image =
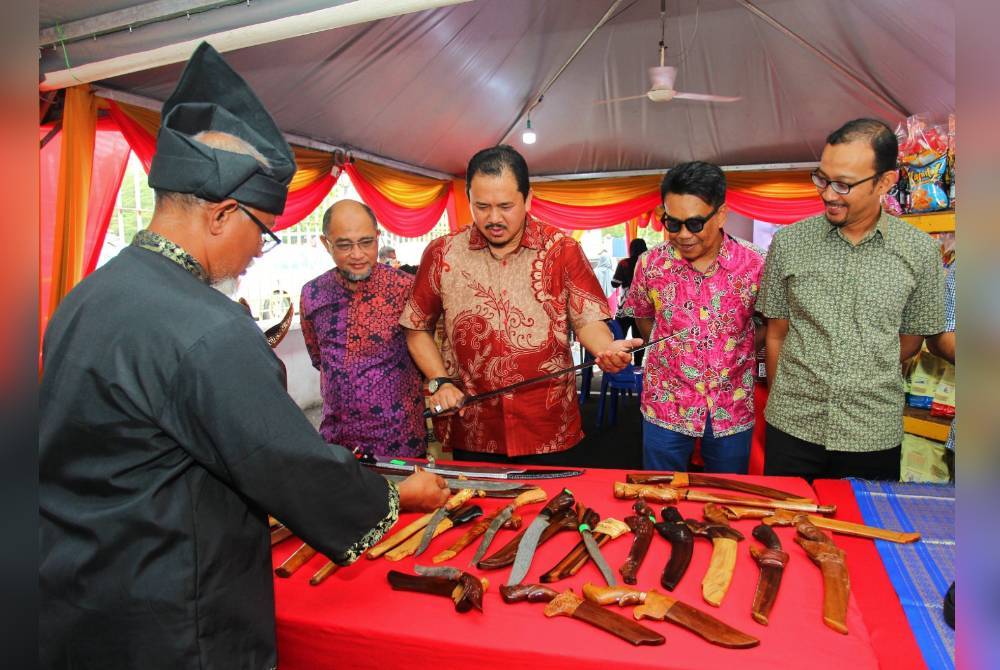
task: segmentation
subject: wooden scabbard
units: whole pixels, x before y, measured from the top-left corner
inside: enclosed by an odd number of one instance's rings
[[[402,529],[378,543],[367,552],[367,557],[372,560],[377,558],[411,538],[425,528],[433,517],[433,513],[427,513],[412,522]],[[463,505],[474,496],[475,491],[470,489],[463,489],[449,498],[445,504],[445,508],[449,511],[454,511]],[[416,544],[419,545],[419,538]]]
[[[899,543],[911,543],[920,539],[920,533],[896,531],[808,514],[798,514],[794,512],[783,510],[775,510],[773,514],[763,518],[763,523],[770,525],[794,525],[805,520],[819,528],[841,534],[874,539],[879,539]]]
[[[694,473],[676,472],[671,474],[655,473],[629,473],[626,478],[627,483],[640,484],[666,484],[676,488],[686,488],[690,486],[697,486],[730,490],[778,500],[810,501],[810,499],[777,489],[748,482],[700,473]]]
[[[286,578],[290,577],[299,569],[315,556],[318,551],[306,544],[302,544],[299,548],[282,563],[279,567],[275,569],[275,574],[279,577]]]
[[[271,546],[274,546],[293,535],[292,531],[287,526],[279,525],[271,530],[270,537]]]
[[[735,495],[727,496],[720,496],[689,489],[679,489],[658,485],[645,485],[616,482],[614,486],[614,497],[621,499],[632,499],[641,498],[648,501],[670,504],[683,500],[698,502],[713,502],[722,505],[736,505],[774,509],[785,509],[807,513],[835,513],[836,506],[825,506],[807,502],[744,497]]]
[[[645,557],[651,542],[653,533],[653,511],[641,499],[632,506],[637,515],[626,517],[625,522],[633,532],[633,542],[626,560],[619,570],[623,580],[627,584],[633,585],[637,583],[637,573]]]
[[[310,579],[310,585],[315,586],[319,585],[329,577],[337,572],[341,566],[337,565],[332,561],[330,561],[317,571]]]
[[[581,539],[558,563],[540,577],[540,583],[551,583],[565,578],[578,572],[589,557],[584,541]],[[601,516],[594,510],[586,507],[580,516],[581,523],[586,524],[592,528],[599,522]],[[602,533],[594,533],[593,537],[599,548],[608,541],[609,537]]]
[[[798,536],[794,539],[805,551],[811,560],[820,568],[824,584],[823,609],[824,623],[833,630],[847,635],[847,613],[850,587],[845,552],[835,545],[829,537],[809,522],[803,521],[796,525]]]

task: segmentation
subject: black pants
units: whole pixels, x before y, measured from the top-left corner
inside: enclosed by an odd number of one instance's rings
[[[500,463],[524,465],[555,466],[581,466],[579,450],[576,446],[567,450],[559,452],[513,457],[509,457],[503,454],[482,453],[456,449],[452,451],[454,461],[478,461],[492,463]]]
[[[824,446],[799,439],[780,430],[768,423],[766,427],[764,475],[801,476],[811,483],[814,478],[840,478],[853,477],[871,480],[881,480],[900,481],[901,445],[890,449],[871,452],[847,452],[827,450]]]

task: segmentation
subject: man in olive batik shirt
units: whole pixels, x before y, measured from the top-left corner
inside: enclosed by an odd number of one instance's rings
[[[816,477],[848,477],[899,480],[904,394],[899,362],[918,352],[923,338],[944,331],[944,273],[937,243],[928,235],[881,210],[881,198],[896,180],[897,138],[884,122],[859,118],[831,134],[812,178],[825,204],[824,214],[801,221],[777,232],[768,252],[758,309],[768,320],[766,346],[770,394],[765,414],[767,422],[765,474]]]

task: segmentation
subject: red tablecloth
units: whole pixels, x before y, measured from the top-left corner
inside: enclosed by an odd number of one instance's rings
[[[851,582],[852,592],[862,611],[864,620],[875,648],[880,667],[886,669],[901,669],[926,668],[923,657],[909,626],[903,609],[882,565],[882,561],[873,541],[841,535],[835,535],[835,541],[846,553]],[[835,518],[853,522],[864,523],[849,480],[815,480],[813,486],[821,503],[838,505]]]
[[[625,663],[634,668],[715,668],[735,662],[741,670],[804,666],[842,670],[847,661],[853,670],[875,668],[892,654],[875,648],[914,650],[910,657],[920,659],[906,624],[868,615],[895,598],[876,552],[867,541],[844,540],[854,584],[848,616],[849,635],[838,634],[822,624],[822,583],[819,571],[793,541],[793,528],[776,529],[791,558],[768,628],[753,622],[749,612],[759,571],[748,552],[754,520],[734,523],[748,539],[742,544],[733,582],[721,608],[713,608],[702,601],[700,583],[712,552],[707,540],[697,540],[690,569],[673,595],[762,640],[760,646],[747,650],[731,650],[711,645],[681,627],[661,622],[647,622],[668,639],[663,647],[634,647],[583,623],[565,618],[546,619],[539,604],[504,605],[496,587],[505,582],[510,569],[480,572],[467,566],[475,544],[448,563],[488,578],[491,584],[484,600],[484,612],[456,613],[449,599],[389,589],[385,575],[390,568],[412,573],[414,558],[395,563],[364,559],[340,571],[318,587],[310,587],[307,580],[327,560],[319,555],[291,578],[275,580],[279,667],[283,670],[359,667],[497,668],[530,667],[607,670],[608,665]],[[624,480],[624,472],[593,469],[581,478],[539,481],[550,495],[567,485],[581,502],[619,520],[630,514],[630,503],[612,498],[612,482]],[[563,532],[538,549],[526,582],[536,581],[577,543],[578,535]],[[639,587],[659,589],[659,576],[669,555],[669,544],[656,536],[639,574]],[[746,478],[811,497],[814,491],[802,479],[750,477]],[[622,564],[631,543],[630,534],[604,546],[603,553],[615,570]],[[576,576],[552,586],[577,590],[587,581],[601,583],[600,573],[589,563]],[[451,544],[462,530],[456,529],[435,539],[419,563],[428,565],[432,556]],[[273,561],[278,566],[299,544],[292,538],[274,548]],[[700,504],[681,503],[682,515],[701,518]],[[479,501],[487,513],[507,501],[488,497]],[[513,532],[501,531],[491,549],[501,547]],[[870,553],[847,546],[856,542],[869,545]],[[522,510],[530,521],[540,505]],[[404,515],[399,524],[407,523],[417,515]]]

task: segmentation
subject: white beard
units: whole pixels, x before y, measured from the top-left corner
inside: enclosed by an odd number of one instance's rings
[[[219,291],[230,298],[234,298],[236,292],[238,288],[239,282],[238,277],[227,277],[212,283],[211,287]]]

